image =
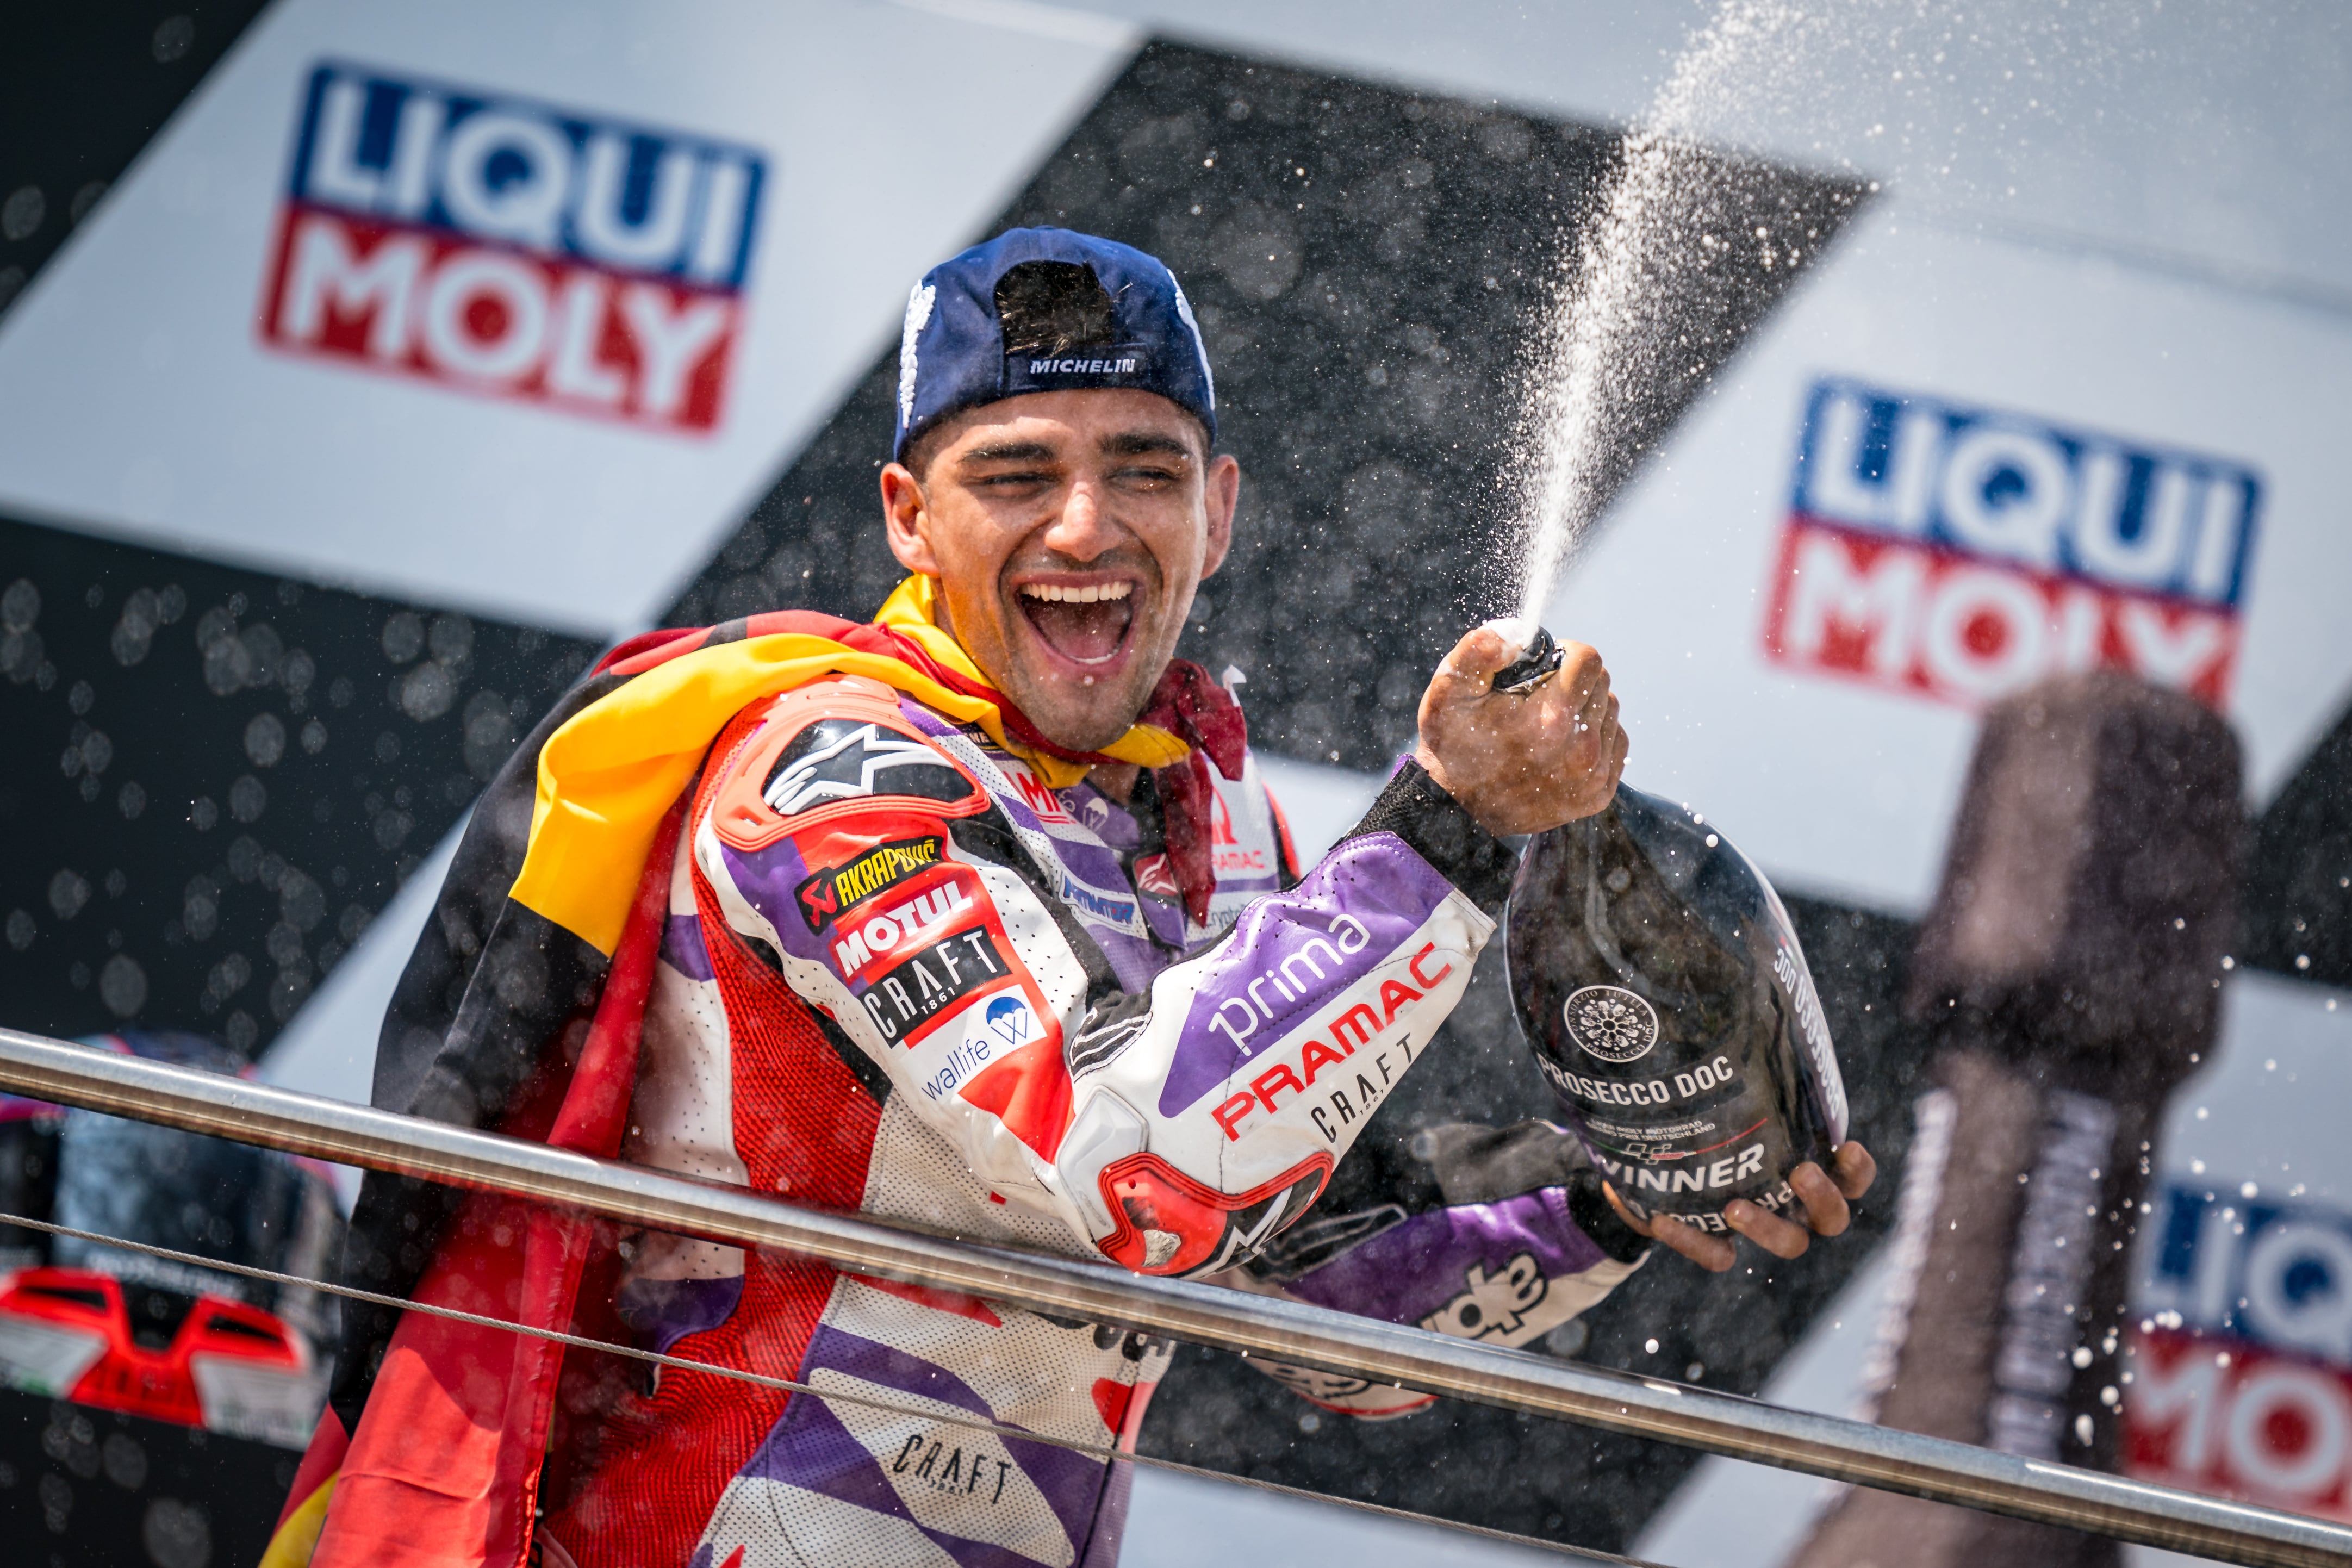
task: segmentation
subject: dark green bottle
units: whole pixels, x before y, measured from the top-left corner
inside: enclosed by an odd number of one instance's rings
[[[1525,855],[1506,917],[1509,981],[1521,1025],[1573,1131],[1636,1216],[1663,1211],[1720,1232],[1722,1205],[1739,1197],[1777,1212],[1794,1203],[1787,1173],[1807,1159],[1827,1167],[1846,1136],[1847,1107],[1835,1054],[1800,942],[1779,897],[1754,866],[1701,816],[1622,785],[1606,811],[1536,837]]]

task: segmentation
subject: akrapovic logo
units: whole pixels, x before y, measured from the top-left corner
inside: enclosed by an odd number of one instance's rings
[[[2263,482],[2244,462],[1832,379],[1812,388],[1797,465],[1795,491],[1771,580],[1764,643],[1772,660],[1969,705],[1990,702],[2047,676],[2108,666],[2191,693],[2217,707],[2225,702],[2240,637],[2240,615],[2255,549]]]
[[[880,844],[841,866],[815,873],[803,880],[796,891],[805,921],[812,931],[818,930],[865,899],[898,885],[908,877],[940,864],[944,841],[936,835]]]
[[[261,317],[261,336],[274,346],[495,395],[684,432],[713,429],[721,418],[765,172],[761,155],[745,147],[499,95],[340,64],[321,64],[308,79]]]

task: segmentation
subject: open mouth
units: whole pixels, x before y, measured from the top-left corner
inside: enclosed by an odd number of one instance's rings
[[[1055,652],[1080,666],[1097,666],[1111,663],[1123,651],[1135,615],[1134,583],[1123,580],[1087,584],[1030,583],[1018,587],[1018,605],[1042,640]]]

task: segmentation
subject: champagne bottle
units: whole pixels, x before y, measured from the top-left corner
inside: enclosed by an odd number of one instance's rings
[[[1719,1233],[1728,1229],[1720,1211],[1734,1197],[1779,1212],[1796,1203],[1787,1174],[1807,1159],[1827,1167],[1846,1136],[1847,1107],[1835,1054],[1800,942],[1778,896],[1754,866],[1701,816],[1622,785],[1606,811],[1535,837],[1525,855],[1506,916],[1509,983],[1520,1023],[1573,1131],[1636,1218],[1665,1212]]]

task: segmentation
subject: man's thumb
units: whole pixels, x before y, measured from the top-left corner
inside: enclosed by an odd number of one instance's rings
[[[1518,657],[1524,646],[1524,637],[1511,635],[1520,630],[1518,622],[1505,620],[1486,623],[1462,637],[1446,658],[1447,667],[1459,678],[1484,685]]]

